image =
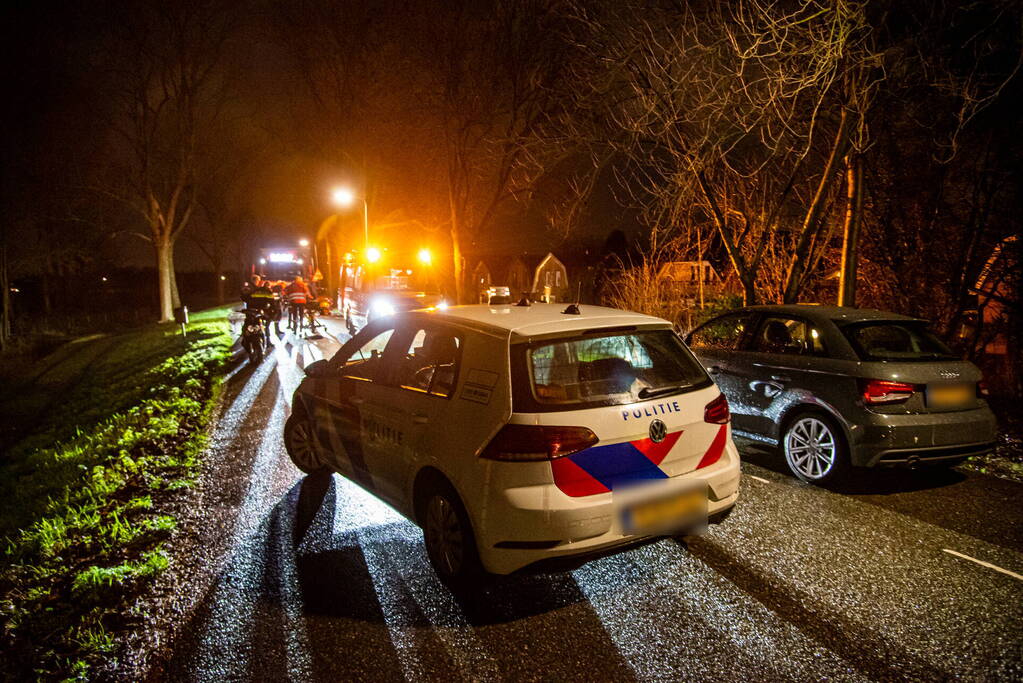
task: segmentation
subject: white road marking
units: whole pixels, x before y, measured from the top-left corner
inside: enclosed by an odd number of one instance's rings
[[[771,483],[769,480],[755,475],[744,473],[743,476],[746,477],[765,483]]]
[[[943,552],[956,556],[1007,575],[1019,580],[1023,581],[1023,575],[1005,569],[984,561],[972,557],[958,552],[957,551],[945,548]]]

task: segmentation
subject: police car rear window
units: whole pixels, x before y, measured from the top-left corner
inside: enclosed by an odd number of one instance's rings
[[[681,393],[708,386],[710,381],[702,367],[671,330],[652,330],[598,336],[588,335],[564,339],[548,340],[534,344],[513,347],[514,398],[516,411],[543,412],[591,407],[628,404]]]

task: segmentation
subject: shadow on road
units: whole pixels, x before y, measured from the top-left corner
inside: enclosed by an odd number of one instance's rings
[[[872,495],[894,494],[933,489],[957,484],[968,478],[963,473],[947,467],[923,465],[915,469],[895,468],[854,468],[846,480],[829,484],[825,487],[836,493],[851,495],[867,494]],[[796,479],[787,466],[783,455],[776,449],[765,445],[741,441],[741,454],[742,460],[777,473],[794,481]]]
[[[834,610],[829,609],[809,592],[791,589],[778,591],[773,578],[741,560],[733,551],[705,537],[697,537],[675,539],[682,547],[746,593],[754,597],[776,614],[823,647],[835,652],[865,676],[873,678],[880,672],[898,671],[898,677],[913,680],[940,680],[944,674],[924,659],[916,656],[893,640],[877,637],[870,627]]]
[[[328,473],[317,473],[303,478],[300,483],[295,515],[294,536],[297,551],[296,564],[306,613],[383,622],[383,615],[377,604],[371,568],[355,531],[345,531],[328,543],[323,543],[332,534],[330,512],[337,504],[336,480]],[[569,572],[561,573],[497,577],[476,590],[451,594],[471,626],[481,626],[516,621],[587,600]],[[374,535],[387,539],[389,556],[397,558],[416,558],[425,560],[426,554],[420,533],[399,533],[398,527],[412,527],[411,522],[401,521],[375,528]],[[435,589],[445,591],[428,566],[418,566],[419,570],[426,572]],[[414,625],[427,627],[431,623],[424,617]],[[317,546],[312,552],[304,550],[310,546]],[[396,533],[386,533],[391,526]]]
[[[937,466],[922,466],[916,469],[888,468],[856,468],[846,481],[834,483],[825,487],[834,493],[855,498],[859,501],[912,517],[924,522],[1016,550],[1023,550],[1023,507],[1018,502],[1023,492],[1023,484],[985,475]],[[791,482],[797,482],[787,467],[783,457],[772,448],[741,441],[742,461],[776,472]]]
[[[292,533],[296,582],[294,601],[301,603],[301,617],[315,679],[373,672],[386,677],[395,669],[399,678],[445,678],[456,673],[497,680],[543,678],[578,679],[583,662],[594,655],[572,645],[585,635],[610,676],[622,681],[633,678],[598,616],[571,574],[502,577],[473,593],[455,595],[438,580],[428,563],[420,529],[393,511],[334,476],[323,473],[305,476],[276,507],[294,505]],[[520,645],[523,638],[531,639],[532,618],[542,619],[547,637],[533,647],[524,661]],[[352,651],[344,645],[353,637],[360,640],[359,649],[371,652],[371,661],[351,661]]]

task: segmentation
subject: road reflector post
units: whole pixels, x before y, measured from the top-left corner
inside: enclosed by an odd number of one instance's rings
[[[174,308],[173,313],[175,322],[180,324],[183,338],[187,338],[186,325],[188,322],[188,311],[187,306],[183,306]]]

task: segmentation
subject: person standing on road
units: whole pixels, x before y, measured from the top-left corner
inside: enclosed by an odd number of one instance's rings
[[[274,305],[274,296],[266,281],[263,281],[257,276],[253,278],[252,286],[246,304],[248,308],[261,311],[266,343],[270,344],[270,326]]]
[[[245,282],[242,286],[240,292],[241,301],[249,308],[251,293],[259,286],[261,279],[258,274],[253,274],[250,280]]]
[[[310,293],[308,287],[301,276],[296,276],[293,282],[284,290],[288,301],[289,309],[289,318],[288,327],[297,332],[302,324],[305,306],[310,297]]]
[[[285,284],[281,281],[277,281],[268,283],[273,296],[273,303],[268,315],[274,324],[275,334],[279,337],[281,336],[280,323],[283,313],[285,304],[284,297]]]

